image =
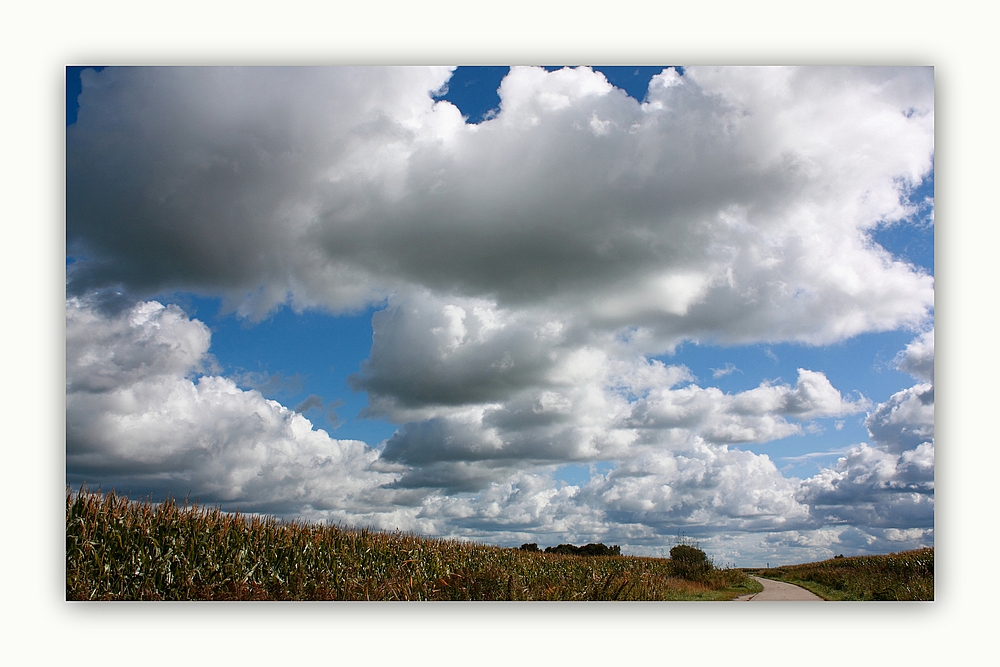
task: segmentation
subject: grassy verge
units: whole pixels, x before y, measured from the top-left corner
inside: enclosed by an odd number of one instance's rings
[[[85,492],[67,493],[66,592],[68,600],[725,600],[759,590],[759,585],[739,570],[710,570],[694,581],[677,577],[671,560],[622,556],[587,557],[537,553],[465,542],[427,539],[407,534],[348,529],[224,513],[216,509],[135,502],[119,495]]]
[[[828,600],[847,600],[856,601],[879,600],[934,600],[934,548],[911,551],[884,555],[836,558],[820,562],[758,570],[751,573],[762,577],[784,581],[799,585]]]

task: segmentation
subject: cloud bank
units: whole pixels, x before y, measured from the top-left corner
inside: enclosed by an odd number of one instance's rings
[[[933,75],[929,68],[694,68],[657,74],[641,104],[590,69],[514,68],[500,85],[500,112],[478,125],[467,124],[453,104],[432,99],[451,76],[449,68],[114,68],[84,73],[78,120],[67,133],[67,364],[67,479],[129,490],[196,496],[234,508],[512,544],[524,541],[606,541],[649,554],[683,529],[724,559],[771,552],[818,558],[842,550],[897,550],[933,541],[933,331],[918,336],[895,361],[921,382],[880,403],[836,389],[821,369],[800,368],[794,383],[768,382],[735,394],[699,384],[689,368],[652,359],[686,341],[727,344],[794,341],[819,346],[868,332],[929,328],[933,317],[934,277],[886,252],[871,237],[882,226],[905,224],[917,213],[907,197],[933,169]],[[291,410],[214,369],[206,325],[150,297],[173,290],[220,296],[240,315],[256,320],[284,304],[339,313],[376,303],[371,354],[350,382],[370,397],[367,413],[400,425],[384,444],[337,440],[314,428],[306,414],[324,402],[313,395]],[[871,439],[810,479],[787,478],[752,445],[804,433],[818,420],[864,414]],[[589,468],[589,481],[571,485],[558,479],[564,465]],[[111,288],[128,295],[112,308],[98,298]]]
[[[78,121],[67,129],[67,233],[71,251],[88,259],[70,271],[70,292],[120,284],[137,294],[176,288],[226,294],[243,313],[259,316],[283,303],[343,311],[412,287],[557,317],[578,336],[633,328],[652,350],[661,351],[686,338],[728,343],[789,340],[823,344],[864,332],[915,325],[926,319],[933,300],[933,278],[889,255],[870,239],[871,230],[914,213],[905,196],[931,171],[933,159],[933,80],[930,68],[689,68],[682,77],[670,68],[653,78],[642,105],[587,67],[554,71],[516,66],[500,85],[500,114],[478,125],[466,124],[453,104],[430,97],[451,75],[447,68],[116,68],[84,72]]]
[[[926,543],[933,528],[933,436],[908,449],[896,434],[926,431],[928,413],[893,410],[915,392],[927,394],[922,383],[874,407],[868,418],[874,445],[858,444],[834,466],[806,480],[784,477],[768,457],[730,447],[732,441],[766,441],[801,428],[801,419],[857,413],[870,405],[845,399],[821,373],[801,369],[796,385],[767,385],[732,395],[694,385],[686,368],[641,360],[586,366],[589,383],[526,389],[504,403],[452,406],[404,424],[379,452],[363,442],[333,439],[302,415],[226,378],[201,371],[211,367],[209,330],[174,306],[146,301],[116,313],[101,309],[95,299],[67,299],[67,480],[157,495],[184,494],[235,509],[513,544],[536,539],[616,542],[635,553],[651,553],[681,529],[713,546],[720,555],[745,558],[763,547],[741,543],[748,535],[783,536],[792,548],[822,557],[845,542],[831,537],[821,547],[802,537],[833,529],[865,535],[867,549]],[[571,486],[553,475],[560,464],[609,463],[605,472],[592,468],[589,482]],[[892,438],[881,436],[886,414],[894,415]]]

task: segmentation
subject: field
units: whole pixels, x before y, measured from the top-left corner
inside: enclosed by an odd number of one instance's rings
[[[747,571],[762,577],[794,583],[808,589],[827,600],[934,600],[934,552],[933,547],[919,550],[883,555],[836,558],[820,562],[751,571]]]
[[[167,502],[160,504],[133,501],[114,493],[102,494],[84,490],[66,493],[66,595],[69,600],[562,600],[589,601],[616,600],[724,600],[761,590],[759,585],[739,570],[708,567],[686,570],[670,559],[621,556],[579,556],[525,551],[466,542],[420,538],[412,535],[274,520]]]

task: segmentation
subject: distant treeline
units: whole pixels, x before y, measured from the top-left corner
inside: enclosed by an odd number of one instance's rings
[[[560,544],[554,547],[548,547],[544,549],[544,553],[550,553],[564,555],[589,556],[621,556],[621,551],[620,546],[616,545],[609,547],[602,543],[590,543],[580,547],[570,544]],[[537,543],[525,543],[520,546],[521,551],[539,552],[540,550]]]

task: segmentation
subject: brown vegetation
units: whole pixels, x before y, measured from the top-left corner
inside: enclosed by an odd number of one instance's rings
[[[691,581],[678,577],[672,560],[621,556],[577,556],[525,551],[466,542],[420,538],[413,535],[307,524],[166,503],[133,502],[112,492],[104,495],[83,490],[67,494],[66,593],[69,600],[687,600],[720,600],[760,589],[758,585],[738,570],[709,569]]]
[[[926,548],[917,550],[883,555],[848,557],[839,556],[827,561],[759,570],[754,573],[763,577],[798,584],[829,600],[934,600],[934,548]]]

